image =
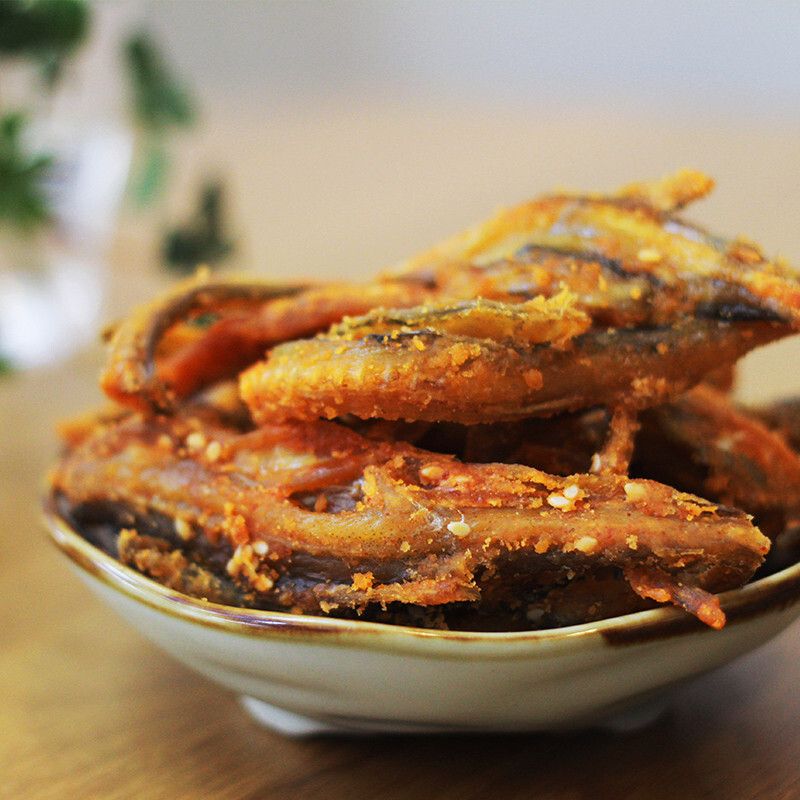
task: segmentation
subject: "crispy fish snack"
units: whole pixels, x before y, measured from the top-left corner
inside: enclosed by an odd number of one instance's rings
[[[389,276],[426,283],[447,297],[471,295],[509,304],[569,296],[572,307],[589,315],[593,326],[570,341],[571,349],[505,336],[442,332],[431,315],[415,312],[416,327],[400,318],[392,328],[385,313],[377,327],[370,315],[308,340],[284,343],[242,375],[241,392],[257,419],[334,417],[347,413],[370,417],[473,422],[516,418],[602,404],[625,403],[636,409],[656,404],[684,392],[713,369],[732,364],[750,349],[794,332],[800,323],[800,281],[785,266],[768,262],[753,244],[721,241],[679,219],[671,212],[711,186],[694,173],[685,173],[652,186],[638,185],[612,197],[549,197],[515,207],[402,265]]]
[[[233,377],[242,369],[260,358],[268,347],[284,340],[311,335],[326,328],[346,315],[364,313],[381,304],[402,306],[413,305],[426,299],[430,293],[414,282],[389,282],[369,286],[333,285],[327,286],[279,285],[251,280],[234,280],[222,283],[211,282],[202,273],[137,311],[109,332],[110,357],[101,377],[101,386],[108,396],[120,403],[141,411],[169,411],[184,398],[218,381]]]
[[[726,318],[779,318],[797,327],[800,322],[800,285],[796,272],[779,262],[770,262],[753,243],[743,239],[727,240],[712,235],[676,215],[674,211],[709,192],[714,183],[699,173],[684,171],[653,183],[632,185],[611,196],[581,195],[553,195],[498,212],[493,218],[416,256],[386,275],[394,278],[436,279],[437,270],[465,263],[480,268],[524,262],[528,253],[575,256],[575,271],[580,272],[581,261],[597,262],[604,271],[604,281],[641,279],[631,285],[634,301],[647,280],[653,286],[652,299],[657,310],[666,297],[683,312]],[[546,273],[531,271],[542,280]]]
[[[404,444],[369,440],[337,424],[321,422],[268,425],[241,433],[213,418],[189,412],[166,418],[131,417],[98,427],[63,460],[51,479],[55,495],[79,526],[101,517],[114,522],[123,533],[119,546],[123,559],[154,575],[183,579],[170,573],[170,564],[201,563],[223,585],[232,578],[249,604],[314,612],[398,603],[432,607],[490,599],[481,611],[503,617],[558,616],[548,601],[549,590],[571,586],[571,607],[583,620],[595,618],[598,601],[593,588],[582,597],[581,589],[618,572],[629,585],[627,609],[641,607],[637,596],[662,598],[658,591],[716,628],[725,621],[712,592],[738,586],[757,568],[769,544],[741,511],[719,506],[651,481],[596,475],[553,476],[529,467],[507,464],[467,464]]]
[[[800,459],[782,435],[734,403],[729,396],[707,385],[699,385],[672,403],[648,410],[642,417],[642,430],[638,437],[636,463],[631,467],[680,488],[690,486],[715,502],[742,508],[755,517],[760,527],[774,538],[787,528],[800,524]]]
[[[106,394],[127,408],[67,427],[65,455],[51,473],[51,505],[92,541],[167,586],[214,602],[436,627],[507,629],[573,624],[669,603],[684,608],[714,629],[726,622],[715,594],[742,585],[760,568],[773,540],[785,556],[800,509],[800,460],[785,440],[704,380],[729,375],[739,356],[800,328],[800,282],[783,264],[769,262],[752,243],[720,240],[678,218],[676,211],[711,190],[710,179],[685,171],[658,182],[632,185],[611,196],[555,195],[517,206],[363,284],[277,286],[255,281],[192,281],[125,319],[110,336],[110,357],[101,381]]]
[[[268,360],[245,370],[240,379],[240,393],[257,420],[334,418],[347,413],[362,417],[471,423],[517,419],[594,406],[626,404],[638,409],[664,401],[690,388],[719,363],[732,362],[754,347],[780,337],[784,332],[772,322],[745,322],[733,326],[727,322],[688,319],[666,329],[628,329],[594,330],[576,337],[567,348],[515,340],[497,340],[436,333],[427,329],[370,335],[353,340],[330,334],[273,347]]]

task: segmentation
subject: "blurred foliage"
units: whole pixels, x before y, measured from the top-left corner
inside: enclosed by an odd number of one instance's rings
[[[29,154],[20,139],[27,121],[21,113],[8,113],[0,116],[0,222],[9,224],[24,234],[31,232],[41,225],[50,221],[51,215],[44,186],[44,181],[53,161],[52,156]]]
[[[140,153],[130,184],[130,193],[135,204],[141,207],[151,204],[162,192],[169,172],[169,150],[166,140],[169,130],[190,126],[196,120],[196,110],[189,92],[171,73],[162,54],[150,36],[143,32],[137,32],[128,39],[124,48],[124,55],[131,86],[134,117],[141,131]]]
[[[160,50],[148,34],[139,30],[120,44],[120,58],[131,88],[132,115],[143,134],[141,168],[131,183],[132,195],[137,204],[144,205],[153,200],[163,188],[167,172],[168,154],[163,138],[168,129],[190,125],[197,115],[190,94],[172,75]],[[29,60],[42,65],[43,91],[53,91],[69,58],[87,41],[91,27],[91,6],[83,0],[0,0],[0,58]],[[0,216],[26,230],[47,222],[52,218],[47,209],[47,199],[40,186],[46,172],[52,166],[53,158],[45,155],[31,159],[23,152],[21,134],[24,124],[21,114],[6,112],[3,116],[3,135],[0,171]]]
[[[138,152],[129,182],[129,195],[136,207],[148,206],[162,194],[169,174],[171,132],[195,123],[197,113],[192,95],[172,72],[161,50],[148,33],[139,29],[120,42],[121,65],[130,88],[132,117],[138,132]],[[42,67],[42,91],[46,93],[54,90],[70,59],[88,39],[91,33],[92,5],[85,0],[0,0],[0,59],[27,60]],[[45,186],[55,159],[48,153],[29,153],[23,140],[28,119],[25,111],[0,110],[0,221],[26,234],[53,221]],[[187,224],[169,231],[163,243],[164,262],[175,271],[191,271],[199,262],[214,266],[231,251],[232,245],[222,231],[222,189],[218,182],[202,188],[197,210]]]
[[[195,111],[188,91],[177,81],[168,68],[164,58],[152,39],[146,33],[138,32],[129,38],[125,46],[124,51],[134,94],[133,103],[135,115],[139,123],[148,130],[159,131],[174,126],[184,126],[192,123],[195,118]]]
[[[87,38],[90,26],[89,10],[83,0],[39,0],[33,2],[22,0],[0,0],[0,58],[28,58],[41,65],[44,90],[52,90],[62,72],[65,62]],[[26,234],[50,222],[52,218],[44,183],[54,161],[50,154],[31,154],[26,150],[23,139],[27,120],[24,113],[17,111],[5,111],[0,116],[0,221]]]
[[[169,170],[169,150],[167,139],[169,132],[193,124],[197,116],[193,101],[187,90],[172,74],[158,48],[146,33],[139,32],[129,38],[124,49],[132,87],[135,118],[144,134],[141,138],[139,163],[131,179],[131,197],[138,206],[146,206],[159,196],[167,179]],[[222,209],[223,192],[220,184],[216,182],[202,187],[197,208],[189,221],[168,231],[162,243],[163,264],[170,270],[183,274],[193,272],[199,264],[215,266],[232,251],[232,245],[223,232]]]
[[[38,0],[34,2],[23,0],[0,0],[0,56],[20,56],[33,57],[41,63],[45,80],[51,87],[60,76],[65,59],[75,51],[87,38],[90,26],[90,16],[88,8],[83,0]]]
[[[172,229],[165,237],[163,256],[166,266],[172,270],[183,274],[192,272],[200,265],[214,266],[232,252],[233,247],[229,238],[225,235],[223,217],[223,191],[219,182],[212,182],[202,188],[197,209],[188,224]]]

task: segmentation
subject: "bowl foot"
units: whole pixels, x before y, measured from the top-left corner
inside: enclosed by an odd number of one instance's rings
[[[278,707],[252,696],[242,695],[239,699],[242,706],[253,719],[270,730],[289,737],[300,738],[322,735],[344,735],[353,736],[373,734],[412,734],[454,732],[463,729],[432,724],[387,720],[360,718],[342,718],[341,722],[310,717]]]
[[[242,695],[239,700],[244,709],[255,721],[276,733],[293,738],[304,738],[322,735],[359,735],[379,733],[401,734],[405,733],[418,734],[422,733],[487,732],[479,726],[465,728],[397,722],[355,719],[338,722],[329,721],[307,716],[278,707],[252,696]],[[665,713],[669,706],[668,698],[660,698],[602,719],[594,723],[587,723],[567,727],[568,731],[592,728],[620,734],[632,733],[643,729],[654,723]],[[536,730],[548,730],[537,725]],[[515,730],[524,731],[525,727]]]
[[[261,725],[277,733],[291,737],[299,738],[332,733],[340,733],[345,730],[341,727],[283,709],[251,696],[244,695],[239,698],[241,704],[250,716]]]

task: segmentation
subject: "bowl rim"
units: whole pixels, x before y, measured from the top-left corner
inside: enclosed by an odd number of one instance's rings
[[[384,648],[389,640],[393,648],[444,647],[468,645],[492,647],[498,656],[517,654],[520,648],[561,649],[589,640],[601,640],[605,646],[625,646],[687,634],[722,635],[727,630],[748,620],[790,607],[800,602],[800,561],[741,587],[717,595],[728,620],[721,631],[714,631],[684,610],[665,606],[601,620],[557,628],[526,631],[464,631],[415,628],[410,626],[228,606],[193,597],[164,586],[121,562],[89,542],[49,504],[44,502],[44,520],[49,539],[79,570],[108,587],[139,603],[187,622],[198,623],[204,627],[263,639],[279,639],[288,636],[319,640],[335,635],[337,645],[345,642],[360,647],[371,646]]]

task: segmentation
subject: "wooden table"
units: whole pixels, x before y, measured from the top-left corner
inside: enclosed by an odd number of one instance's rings
[[[42,534],[38,505],[42,476],[55,451],[54,422],[99,400],[93,381],[102,359],[100,349],[90,348],[64,364],[0,380],[0,797],[12,800],[196,800],[391,798],[543,798],[549,800],[588,798],[707,798],[739,800],[800,797],[800,627],[796,626],[758,651],[676,692],[666,713],[646,729],[626,734],[592,731],[558,735],[523,735],[286,739],[261,728],[244,713],[234,697],[169,659],[119,620],[88,591]],[[741,216],[723,230],[744,231],[800,262],[796,136],[761,133],[762,143],[753,125],[735,140],[695,137],[690,160],[699,164],[706,156],[727,184],[721,204],[711,208],[712,222],[732,209]],[[488,209],[488,196],[508,201],[522,196],[511,161],[521,162],[522,122],[495,121],[481,134],[486,142],[498,137],[512,143],[512,152],[482,148],[499,184],[491,191],[471,180],[458,182],[459,166],[481,149],[475,130],[448,150],[452,130],[437,121],[405,120],[408,147],[439,153],[442,179],[451,181],[447,194],[460,198],[452,222],[469,221]],[[387,214],[408,208],[391,231],[380,229],[384,216],[373,212],[368,221],[391,242],[399,242],[402,226],[413,229],[409,249],[428,242],[420,198],[413,205],[402,200],[387,201]],[[578,166],[562,154],[569,184],[579,184],[572,172],[590,162],[580,149],[589,140],[567,119],[566,130],[536,134],[541,149],[572,135]],[[641,178],[646,155],[632,145],[649,132],[626,125],[616,147],[631,147],[633,164],[624,179]],[[274,242],[278,252],[303,231],[312,251],[319,233],[287,213],[285,239]],[[656,143],[675,167],[684,164],[682,131],[670,138],[662,133]],[[763,152],[762,166],[774,180],[739,169],[747,153]],[[348,124],[328,125],[330,147],[343,149]],[[335,269],[357,251],[360,234],[331,261]],[[609,124],[591,132],[605,147],[618,132]],[[753,386],[777,371],[774,360],[750,378]],[[527,181],[531,193],[556,182],[545,169],[540,182]],[[370,123],[391,137],[400,118]],[[788,233],[774,221],[775,209],[782,209],[793,228]],[[296,137],[312,138],[298,119],[290,147],[300,148]],[[131,280],[119,264],[114,280]],[[117,288],[119,305],[130,299],[126,290]],[[792,363],[781,367],[781,381],[792,371]],[[781,242],[769,237],[780,229],[786,238]],[[244,133],[231,149],[244,148]],[[440,234],[451,231],[435,219]],[[661,162],[649,174],[664,172]]]

